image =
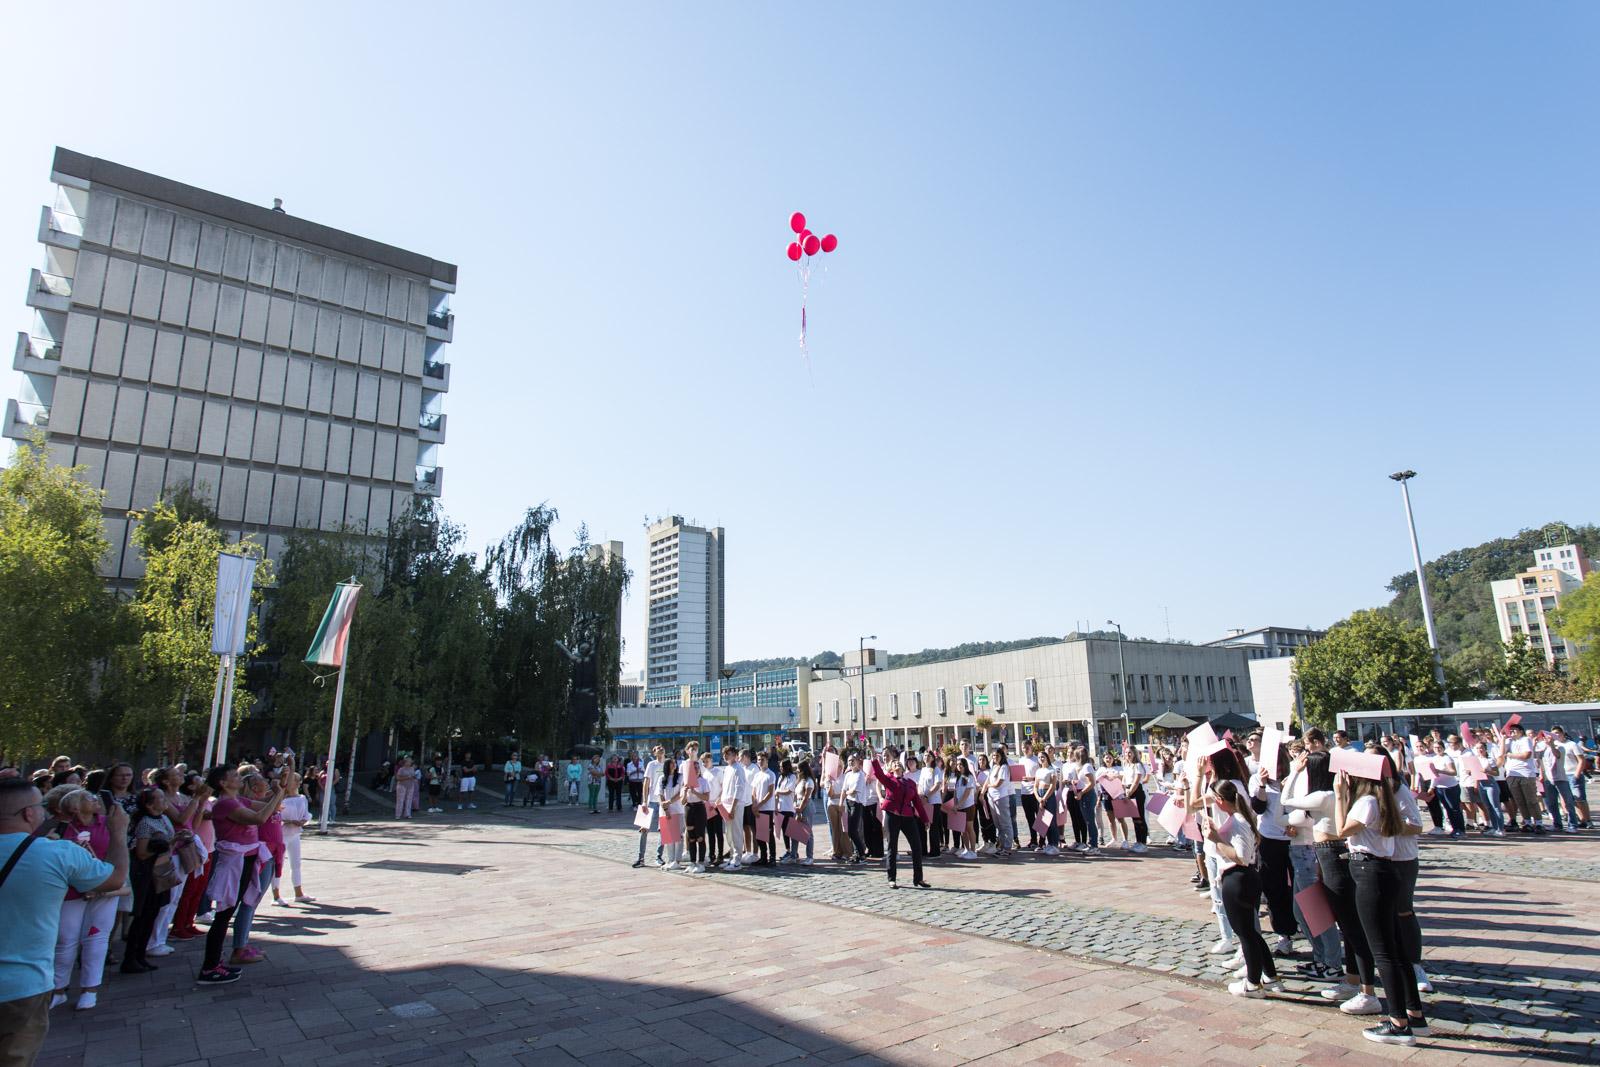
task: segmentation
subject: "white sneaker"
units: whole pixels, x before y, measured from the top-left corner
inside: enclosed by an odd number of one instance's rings
[[[1345,1014],[1352,1015],[1375,1015],[1380,1013],[1382,1009],[1381,1001],[1377,996],[1360,992],[1340,1005],[1340,1011]]]
[[[1046,845],[1042,851],[1042,854],[1048,856],[1060,856],[1060,849],[1054,846]]]
[[[173,954],[176,950],[170,945],[166,944],[162,944],[147,949],[146,956],[161,957]]]
[[[1417,987],[1420,992],[1426,992],[1430,993],[1434,992],[1434,987],[1424,969],[1420,964],[1413,964],[1416,978]]]
[[[1285,936],[1280,936],[1277,940],[1274,947],[1274,952],[1280,954],[1289,954],[1293,951],[1291,938]]]
[[[1276,994],[1285,994],[1286,990],[1281,981],[1277,979],[1267,979],[1263,978],[1262,987],[1265,991]]]
[[[813,865],[813,859],[808,857],[800,860],[800,864],[808,867]]]
[[[1209,950],[1209,954],[1219,954],[1230,953],[1236,950],[1233,940],[1224,938],[1217,940]]]
[[[1334,1001],[1343,1001],[1359,993],[1359,987],[1341,980],[1338,984],[1319,991],[1319,996],[1325,1000]]]
[[[75,1004],[75,1009],[80,1011],[92,1009],[97,1005],[97,992],[93,991],[83,991],[80,995]]]
[[[1132,847],[1132,851],[1139,855],[1147,852],[1147,847],[1145,844],[1135,843]]]
[[[674,862],[666,863],[662,866],[662,869],[672,871],[677,871],[683,869],[681,864]]]
[[[48,1009],[52,1010],[65,1004],[69,998],[67,994],[63,993],[53,993]]]
[[[968,860],[975,860],[977,857],[977,852],[969,849],[959,854],[961,859]]]
[[[1126,851],[1130,850],[1131,846],[1129,842],[1125,839],[1120,842],[1118,846],[1121,850]]]
[[[1245,966],[1245,962],[1242,950],[1235,952],[1229,959],[1225,967],[1234,968]]]
[[[282,907],[288,907],[292,903],[286,898],[280,898],[275,898],[273,902],[275,906]]]
[[[1233,971],[1233,975],[1235,978],[1242,979],[1247,978],[1248,972],[1248,966],[1241,965]]]
[[[209,925],[213,923],[215,919],[215,911],[208,911],[208,912],[197,915],[194,921],[198,924]]]
[[[1261,999],[1265,997],[1265,990],[1260,986],[1251,984],[1245,980],[1241,980],[1229,984],[1228,989],[1229,993],[1234,996],[1252,999]]]
[[[1436,827],[1427,831],[1428,836],[1443,836],[1447,834],[1447,831],[1441,827]]]

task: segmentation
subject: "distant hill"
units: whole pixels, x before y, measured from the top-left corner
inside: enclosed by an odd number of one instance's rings
[[[1087,634],[1071,633],[1067,637],[1043,636],[1011,640],[966,642],[949,648],[930,648],[910,653],[889,653],[887,666],[891,669],[949,661],[1083,638],[1116,638],[1116,631],[1097,631]],[[755,670],[813,664],[825,667],[841,667],[844,659],[838,652],[825,651],[808,658],[785,658],[749,659],[729,662],[725,664],[740,674]],[[1153,639],[1125,636],[1128,641],[1148,641]]]
[[[1489,582],[1510,578],[1533,565],[1535,550],[1546,546],[1545,528],[1520,530],[1514,537],[1497,539],[1472,547],[1453,551],[1424,564],[1441,652],[1445,658],[1477,645],[1486,645],[1498,651],[1500,639]],[[1414,572],[1409,570],[1393,578],[1387,587],[1395,595],[1385,609],[1397,616],[1421,626],[1423,620]],[[1592,559],[1600,556],[1600,527],[1593,525],[1571,526],[1572,541],[1583,546]]]

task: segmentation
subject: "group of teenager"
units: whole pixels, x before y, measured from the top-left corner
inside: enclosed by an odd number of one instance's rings
[[[646,865],[650,833],[657,833],[656,866],[691,873],[813,861],[819,806],[825,817],[836,864],[882,863],[890,885],[897,887],[901,846],[910,854],[913,887],[928,888],[923,861],[931,858],[1096,857],[1106,848],[1144,853],[1157,812],[1172,848],[1194,852],[1193,888],[1209,899],[1219,935],[1210,952],[1228,956],[1229,993],[1252,999],[1283,991],[1280,972],[1300,938],[1310,946],[1295,977],[1325,984],[1317,994],[1349,1015],[1383,1016],[1363,1036],[1380,1043],[1409,1045],[1430,1031],[1421,995],[1433,990],[1422,961],[1422,931],[1414,906],[1424,808],[1433,813],[1434,834],[1461,835],[1464,810],[1486,834],[1502,835],[1504,825],[1542,834],[1544,809],[1562,829],[1558,803],[1566,807],[1569,831],[1589,825],[1583,783],[1592,757],[1559,729],[1534,736],[1514,722],[1461,735],[1390,736],[1361,744],[1311,728],[1301,739],[1257,731],[1245,738],[1217,737],[1205,725],[1173,747],[1125,745],[1091,756],[1082,743],[1032,746],[1016,759],[1003,747],[976,754],[968,743],[942,750],[825,751],[813,757],[726,747],[717,759],[692,742],[676,757],[659,746],[639,768],[637,868]]]

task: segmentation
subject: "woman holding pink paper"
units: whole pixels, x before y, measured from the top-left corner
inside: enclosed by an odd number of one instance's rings
[[[959,826],[951,825],[956,839],[957,858],[968,860],[976,859],[978,829],[976,780],[967,757],[954,757],[951,762],[954,768],[950,772],[951,798]]]
[[[1032,785],[1038,808],[1041,813],[1040,818],[1046,819],[1047,825],[1042,855],[1055,856],[1060,854],[1059,844],[1061,835],[1059,801],[1059,781],[1057,769],[1048,750],[1043,750],[1037,756],[1038,767]]]
[[[660,838],[665,854],[664,870],[684,870],[682,860],[684,849],[684,784],[677,759],[670,758],[663,761],[658,790],[660,801]]]
[[[1473,758],[1477,761],[1476,766],[1468,765],[1475,774],[1481,809],[1487,820],[1487,835],[1497,837],[1505,837],[1503,814],[1501,810],[1500,781],[1493,775],[1494,761],[1491,757],[1486,743],[1478,742],[1474,747]]]
[[[1256,868],[1259,841],[1256,818],[1244,791],[1236,781],[1224,780],[1214,785],[1209,795],[1215,813],[1223,818],[1220,824],[1215,817],[1206,818],[1203,831],[1207,845],[1216,855],[1222,900],[1231,924],[1238,936],[1245,972],[1241,980],[1229,984],[1229,992],[1235,996],[1261,1000],[1268,991],[1283,992],[1272,956],[1255,923],[1263,891]]]

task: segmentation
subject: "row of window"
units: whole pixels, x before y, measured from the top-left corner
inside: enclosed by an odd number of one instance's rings
[[[1202,700],[1211,702],[1224,701],[1239,702],[1237,676],[1194,676],[1191,687],[1191,676],[1167,676],[1146,674],[1121,676],[1113,673],[1110,677],[1118,698],[1130,703],[1135,701],[1154,702],[1178,701],[1181,683],[1182,701]]]
[[[1237,676],[1191,676],[1165,676],[1155,675],[1123,676],[1111,674],[1112,685],[1120,700],[1125,684],[1129,703],[1137,699],[1145,701],[1162,701],[1179,699],[1180,686],[1183,701],[1239,702]],[[962,710],[968,714],[1005,711],[1006,705],[1005,683],[997,681],[981,687],[975,684],[962,686]],[[1024,678],[1025,707],[1036,710],[1039,705],[1039,690],[1036,678]],[[935,690],[936,713],[942,717],[948,713],[947,691],[942,687]],[[921,691],[911,691],[911,718],[923,717],[923,695]],[[891,692],[888,696],[889,719],[900,718],[900,694]],[[867,696],[867,721],[878,720],[878,696],[873,694]],[[832,700],[832,722],[841,722],[841,700]],[[850,697],[851,722],[855,721],[858,708],[856,697]],[[815,704],[816,721],[823,721],[824,707],[820,701]],[[978,702],[986,697],[986,705]]]

